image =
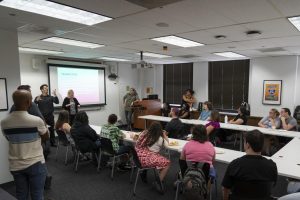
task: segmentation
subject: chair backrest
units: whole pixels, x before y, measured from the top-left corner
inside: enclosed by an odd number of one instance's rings
[[[107,138],[102,137],[100,140],[101,144],[101,150],[105,152],[113,155],[114,153],[115,155],[115,152],[113,148],[111,140]]]
[[[273,182],[259,181],[235,181],[234,186],[231,190],[232,192],[230,200],[231,199],[269,199],[271,195],[271,189],[274,183]]]
[[[132,158],[134,163],[138,168],[142,168],[142,166],[140,162],[139,158],[135,149],[136,148],[132,148],[131,154],[132,152]]]
[[[56,130],[56,132],[58,136],[58,140],[64,143],[68,143],[69,142],[67,138],[65,133],[61,130]]]
[[[217,133],[221,130],[218,128],[214,128],[214,129],[209,135],[209,140],[215,147],[216,145],[216,136],[219,134]]]

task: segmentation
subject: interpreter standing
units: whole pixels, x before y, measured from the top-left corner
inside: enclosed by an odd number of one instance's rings
[[[54,130],[54,107],[53,103],[58,104],[59,102],[59,100],[56,94],[56,90],[53,90],[53,94],[54,96],[49,95],[49,88],[47,84],[40,85],[41,95],[37,96],[34,101],[38,106],[44,118],[46,123],[49,127],[50,137],[50,145],[56,147],[55,137]]]

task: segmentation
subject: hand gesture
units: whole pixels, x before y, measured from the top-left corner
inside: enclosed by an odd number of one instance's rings
[[[37,96],[36,99],[36,101],[40,101],[41,100],[41,96]]]
[[[55,97],[56,95],[56,90],[55,88],[52,92]]]
[[[285,121],[285,118],[284,117],[280,117],[281,121]]]

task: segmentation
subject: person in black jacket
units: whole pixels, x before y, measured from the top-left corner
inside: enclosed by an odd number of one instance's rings
[[[80,103],[78,101],[74,96],[74,92],[71,88],[69,91],[68,89],[68,96],[66,97],[65,98],[62,105],[62,108],[68,111],[69,113],[69,119],[70,125],[72,125],[76,114],[78,111],[79,106],[80,108]]]
[[[57,147],[56,146],[54,130],[54,117],[53,112],[54,114],[54,108],[53,103],[58,104],[59,102],[59,100],[57,96],[56,95],[56,90],[52,91],[54,96],[49,95],[49,91],[48,86],[47,84],[44,84],[40,86],[40,91],[41,89],[42,94],[36,97],[34,101],[38,106],[38,107],[44,118],[46,123],[49,125],[50,136],[50,140],[51,146]]]
[[[79,111],[76,115],[74,121],[74,123],[70,131],[71,135],[73,138],[77,147],[79,148],[82,153],[91,152],[93,152],[98,153],[98,152],[100,145],[100,137],[101,136],[97,135],[96,131],[89,126],[89,120],[87,115],[85,111]],[[95,162],[96,161],[95,157],[93,157]]]

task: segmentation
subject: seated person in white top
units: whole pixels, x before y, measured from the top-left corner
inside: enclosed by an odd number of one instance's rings
[[[297,129],[297,120],[291,116],[291,111],[287,108],[282,108],[280,112],[281,126],[282,129],[289,131],[296,131]]]
[[[279,117],[280,114],[277,109],[272,108],[269,112],[269,115],[263,118],[259,121],[258,126],[264,128],[271,128],[276,129],[280,128],[281,123]]]

